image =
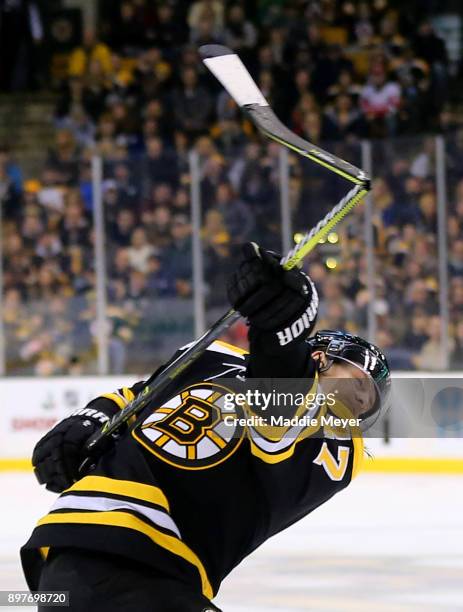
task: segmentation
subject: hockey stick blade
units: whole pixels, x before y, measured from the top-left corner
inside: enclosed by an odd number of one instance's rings
[[[204,45],[198,49],[203,62],[206,66],[219,81],[242,110],[246,112],[257,128],[269,138],[356,184],[364,186],[367,190],[370,188],[368,176],[359,168],[300,137],[286,127],[277,117],[271,108],[245,66],[237,55],[227,47],[220,45]]]

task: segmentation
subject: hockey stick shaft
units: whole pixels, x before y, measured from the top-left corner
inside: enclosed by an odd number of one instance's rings
[[[108,421],[102,429],[89,439],[86,445],[86,451],[89,456],[81,465],[80,470],[82,474],[89,470],[93,462],[92,458],[107,439],[116,432],[133,417],[139,414],[149,403],[153,401],[184,371],[188,368],[201,356],[211,343],[219,337],[235,322],[240,318],[240,314],[231,308],[207,331],[162,371],[151,384],[145,386],[142,392],[135,397],[130,403]],[[301,263],[304,258],[357,203],[369,192],[364,186],[356,185],[315,227],[305,235],[302,239],[281,261],[282,266],[289,270]]]
[[[368,194],[369,189],[364,185],[355,185],[340,201],[310,232],[306,233],[298,243],[281,261],[282,266],[286,269],[290,269],[299,264],[308,253],[312,251],[319,241],[326,237],[333,228]]]

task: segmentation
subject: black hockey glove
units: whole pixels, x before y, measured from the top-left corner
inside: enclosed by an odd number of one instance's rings
[[[292,346],[308,337],[314,327],[318,309],[318,296],[315,286],[309,277],[298,269],[285,270],[279,265],[280,256],[260,248],[254,243],[248,243],[243,246],[243,257],[236,272],[230,278],[227,286],[228,296],[231,304],[243,317],[247,318],[250,326],[250,340],[258,341],[268,354],[277,354],[282,348]]]
[[[59,493],[71,486],[78,478],[78,469],[84,457],[83,452],[85,443],[109,418],[107,414],[95,408],[90,408],[91,404],[85,408],[76,410],[72,415],[59,423],[38,442],[33,452],[32,459],[35,474],[39,483],[44,484],[48,490]]]

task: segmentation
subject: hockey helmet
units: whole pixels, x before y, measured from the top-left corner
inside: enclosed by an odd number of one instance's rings
[[[378,347],[358,336],[341,331],[321,330],[308,340],[313,352],[319,350],[323,351],[329,360],[329,365],[336,361],[344,361],[358,368],[367,374],[374,383],[376,392],[376,399],[372,407],[362,415],[361,429],[365,431],[370,428],[377,419],[389,409],[391,390],[391,378],[390,369],[386,357]]]

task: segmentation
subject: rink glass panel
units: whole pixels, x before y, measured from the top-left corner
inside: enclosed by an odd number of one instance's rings
[[[2,178],[2,185],[11,186],[2,194],[2,242],[0,372],[9,375],[54,375],[132,372],[147,373],[169,358],[175,349],[201,333],[227,309],[226,280],[236,264],[241,243],[251,239],[266,247],[281,252],[329,211],[351,185],[315,164],[262,139],[253,137],[231,145],[212,145],[208,138],[200,139],[196,145],[197,171],[192,179],[188,152],[154,151],[129,158],[118,150],[102,161],[101,177],[95,176],[90,160],[75,160],[66,181],[44,158],[22,156],[11,161],[23,175],[23,196],[14,185],[14,174]],[[368,240],[365,224],[367,205],[360,204],[336,230],[336,236],[317,247],[304,264],[319,288],[321,302],[318,327],[343,328],[363,335],[384,348],[394,370],[463,368],[463,242],[460,238],[463,221],[463,134],[461,130],[445,136],[440,161],[435,137],[408,137],[354,144],[322,142],[321,146],[355,164],[371,166],[373,185],[370,214],[373,220],[373,241]],[[103,282],[97,281],[92,183],[95,179],[101,188],[105,233]],[[200,210],[199,231],[192,241],[192,192],[196,183]],[[246,329],[241,321],[224,339],[246,346]],[[445,204],[444,232],[439,231],[439,205]],[[199,267],[193,248],[198,242],[202,257]],[[98,306],[103,294],[106,300],[103,320]]]
[[[204,141],[198,148],[200,174],[201,226],[201,244],[203,265],[205,324],[209,328],[230,306],[226,291],[227,280],[234,271],[241,257],[241,248],[244,243],[252,241],[265,248],[282,253],[281,203],[280,198],[280,146],[256,135],[252,140],[244,140],[242,144],[225,147],[206,147]],[[247,327],[241,319],[221,339],[247,349]]]
[[[47,158],[23,155],[11,158],[1,170],[1,231],[2,273],[0,277],[0,294],[2,298],[0,341],[0,373],[13,376],[20,375],[44,376],[94,373],[97,361],[95,338],[95,281],[91,181],[91,167],[85,160],[76,158],[62,162],[51,154]]]
[[[192,234],[190,208],[190,181],[187,154],[183,157],[170,150],[165,149],[161,151],[153,150],[150,155],[140,154],[129,160],[105,160],[103,166],[102,196],[104,211],[106,242],[106,314],[108,329],[108,371],[113,374],[125,372],[129,373],[148,374],[167,361],[179,347],[192,340],[194,332],[192,293]]]
[[[449,133],[443,140],[443,145],[445,149],[445,183],[447,198],[446,214],[447,222],[445,236],[448,261],[447,273],[448,315],[448,328],[449,336],[448,340],[449,368],[453,370],[463,370],[463,235],[462,231],[463,227],[463,128]]]
[[[444,341],[446,329],[443,323],[445,314],[442,310],[443,302],[441,290],[439,262],[438,201],[437,183],[436,138],[428,136],[418,136],[375,141],[371,143],[373,185],[372,198],[374,233],[375,280],[372,288],[375,325],[374,340],[384,349],[394,370],[446,370],[448,357]]]
[[[364,336],[368,335],[368,303],[367,252],[365,241],[365,200],[355,207],[343,221],[333,229],[327,238],[322,240],[304,260],[303,269],[313,278],[319,293],[320,303],[316,329],[341,329]],[[302,235],[314,227],[342,198],[353,187],[351,183],[313,162],[298,155],[291,153],[289,157],[289,167],[291,235],[292,240],[299,240]],[[362,167],[362,151],[359,143],[323,142],[318,144],[328,151],[359,167]]]

